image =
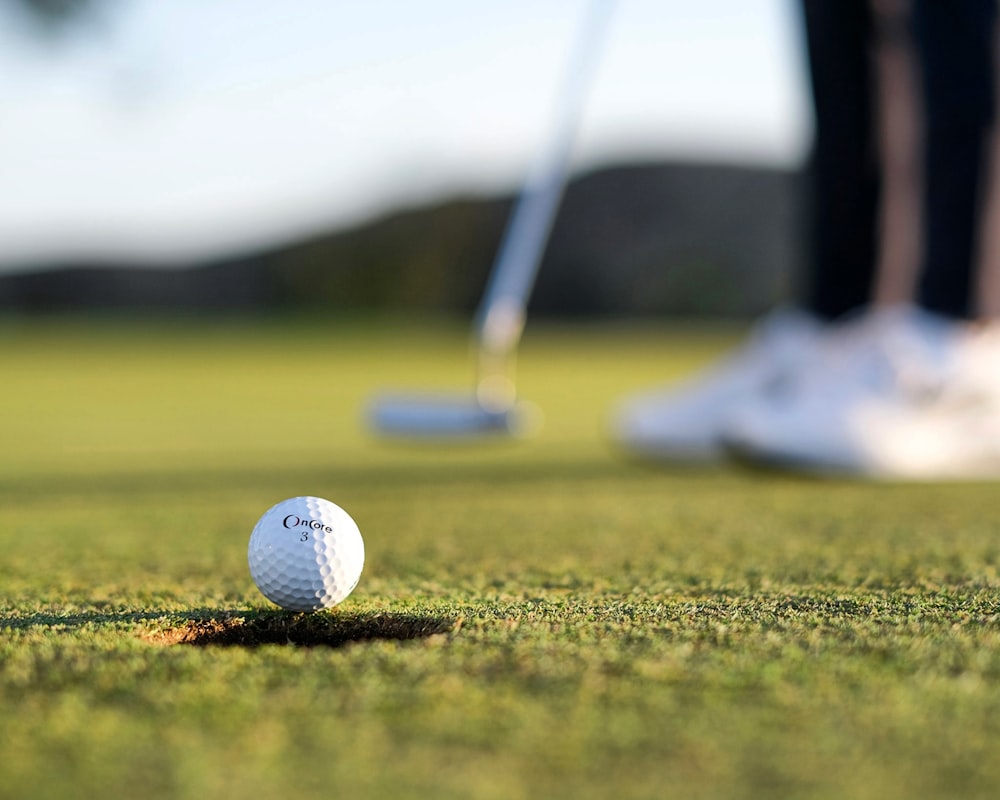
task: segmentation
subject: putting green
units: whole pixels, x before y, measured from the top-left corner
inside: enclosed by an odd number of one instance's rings
[[[467,388],[472,373],[465,326],[364,320],[166,321],[0,320],[0,697],[0,797],[141,796],[151,798],[259,797],[524,798],[993,797],[1000,778],[995,748],[1000,732],[1000,496],[994,485],[891,486],[815,481],[731,469],[653,469],[619,459],[603,438],[604,415],[621,392],[689,372],[734,341],[735,331],[595,326],[529,327],[519,363],[520,392],[543,407],[547,424],[534,440],[440,449],[375,441],[361,423],[366,398],[381,388]],[[255,591],[245,563],[249,529],[270,504],[301,493],[327,497],[351,512],[366,539],[366,568],[355,594],[331,613],[302,616],[279,612]]]

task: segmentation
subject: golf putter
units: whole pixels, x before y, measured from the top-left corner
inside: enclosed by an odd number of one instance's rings
[[[540,415],[533,405],[518,401],[514,376],[515,357],[525,323],[527,305],[567,181],[574,140],[588,90],[592,82],[610,19],[614,0],[593,0],[570,58],[550,139],[537,155],[509,219],[472,327],[477,364],[476,384],[473,392],[452,394],[415,393],[382,395],[369,406],[369,419],[372,429],[381,436],[417,439],[452,439],[493,434],[523,436],[536,427]]]

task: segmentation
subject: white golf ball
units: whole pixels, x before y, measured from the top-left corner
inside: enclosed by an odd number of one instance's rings
[[[295,497],[283,501],[270,508],[257,522],[250,537],[248,552],[249,569],[254,582],[265,597],[286,610],[311,611],[332,607],[343,601],[357,585],[364,565],[364,543],[358,526],[346,511],[330,501],[315,497]]]

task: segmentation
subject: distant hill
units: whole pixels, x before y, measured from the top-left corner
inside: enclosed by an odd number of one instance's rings
[[[801,260],[799,176],[791,171],[710,164],[666,163],[605,168],[580,176],[569,185],[542,266],[530,309],[535,316],[626,315],[683,315],[748,316],[791,296]],[[509,198],[464,198],[394,213],[366,224],[253,254],[199,266],[174,269],[65,263],[48,269],[0,276],[0,310],[47,312],[75,310],[247,311],[294,308],[338,310],[371,308],[468,313],[477,305],[512,205]]]

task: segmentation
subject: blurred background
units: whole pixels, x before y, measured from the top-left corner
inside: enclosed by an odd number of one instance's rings
[[[466,314],[477,305],[513,200],[549,131],[567,60],[588,8],[587,0],[474,4],[454,0],[276,3],[258,1],[0,0],[0,312],[35,313],[81,310],[415,312]],[[751,317],[792,295],[800,265],[800,173],[812,133],[798,5],[790,0],[619,0],[574,151],[573,177],[547,251],[530,309],[537,316],[680,316]]]

